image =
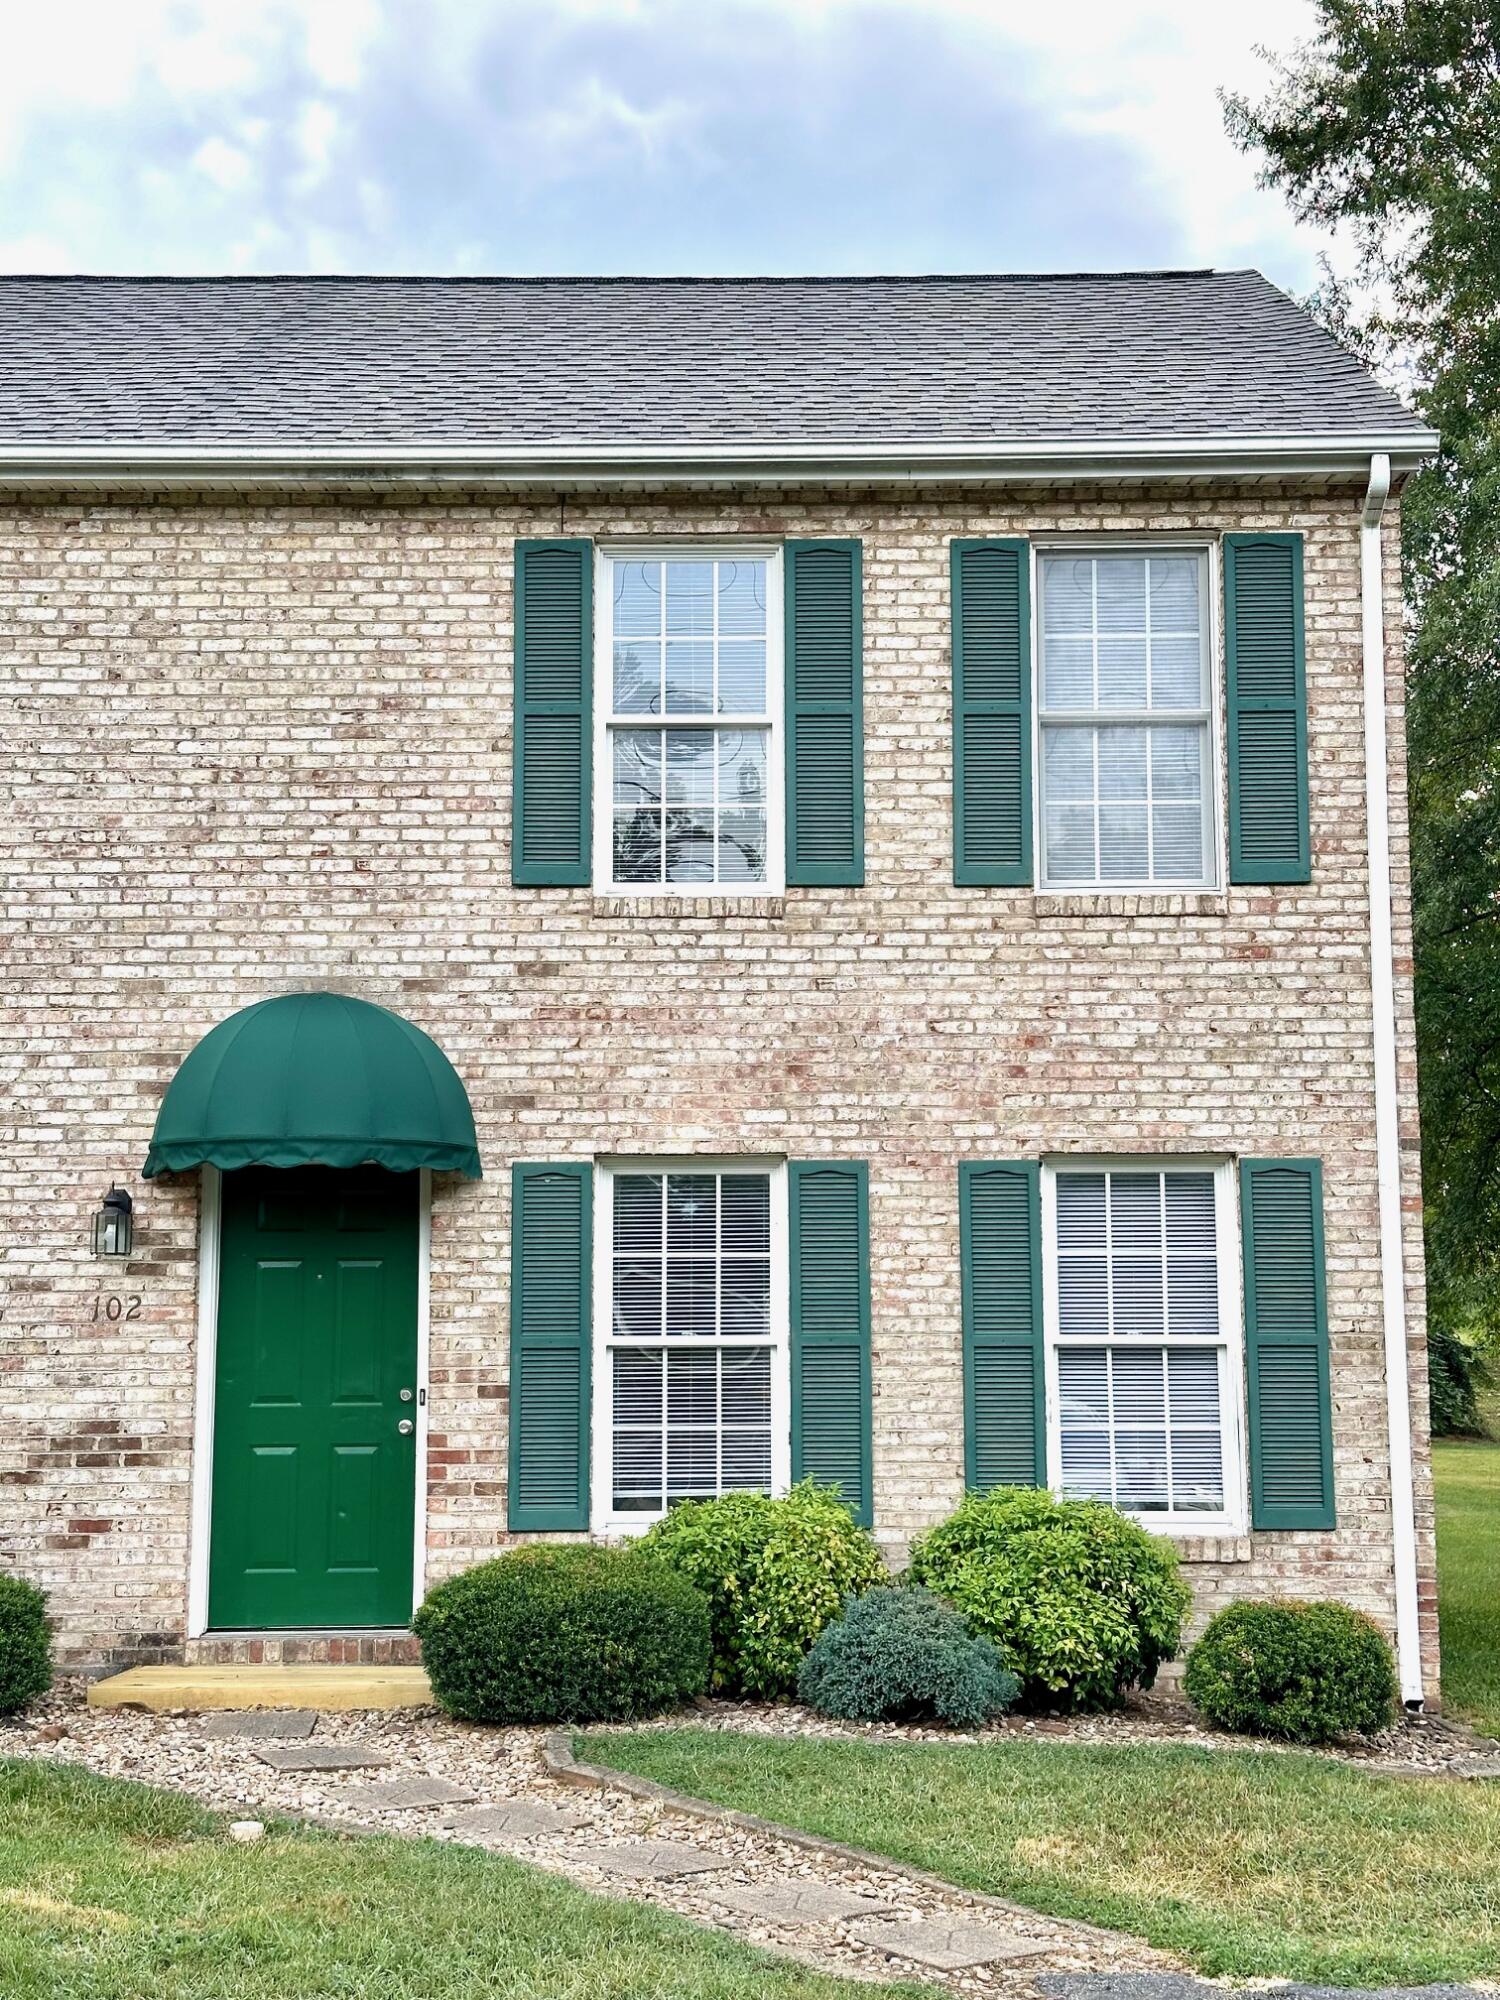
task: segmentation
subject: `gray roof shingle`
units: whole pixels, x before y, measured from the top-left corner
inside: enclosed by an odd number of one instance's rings
[[[1421,442],[1422,425],[1304,312],[1256,271],[1058,276],[783,279],[0,278],[0,447],[82,445],[469,448],[1034,445],[1057,442],[1384,436]]]

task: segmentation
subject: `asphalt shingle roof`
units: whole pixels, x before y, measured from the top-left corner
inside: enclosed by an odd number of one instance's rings
[[[1099,275],[830,279],[260,279],[0,278],[0,446],[111,444],[296,447],[918,445],[1265,438],[1421,438],[1421,425],[1296,305],[1255,271]]]

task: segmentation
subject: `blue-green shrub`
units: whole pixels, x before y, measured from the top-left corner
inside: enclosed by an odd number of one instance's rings
[[[979,1727],[1013,1704],[1021,1688],[989,1640],[973,1635],[960,1612],[922,1587],[875,1588],[848,1603],[842,1616],[824,1628],[803,1663],[798,1679],[798,1698],[824,1715],[848,1719],[911,1722],[933,1719],[958,1728]]]

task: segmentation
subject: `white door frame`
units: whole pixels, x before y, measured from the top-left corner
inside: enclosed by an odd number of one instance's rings
[[[200,1173],[197,1315],[189,1557],[187,1639],[197,1639],[207,1632],[218,1323],[221,1260],[222,1176],[218,1168],[205,1164]],[[429,1408],[431,1205],[431,1169],[419,1169],[417,1327],[416,1331],[415,1476],[413,1559],[413,1609],[422,1600],[425,1584],[427,1468]]]

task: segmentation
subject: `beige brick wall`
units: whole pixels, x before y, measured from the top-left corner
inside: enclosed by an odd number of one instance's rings
[[[1025,497],[954,493],[590,499],[536,506],[471,498],[15,501],[0,507],[0,640],[10,784],[1,885],[7,967],[0,1004],[3,1105],[0,1554],[49,1588],[69,1657],[90,1664],[173,1652],[184,1635],[193,1429],[197,1179],[143,1185],[137,1177],[159,1098],[186,1050],[226,1013],[283,989],[328,985],[396,1008],[436,1036],[469,1086],[488,1174],[482,1184],[439,1183],[433,1212],[429,1572],[439,1576],[504,1543],[508,1163],[606,1152],[848,1154],[871,1162],[877,1526],[894,1549],[959,1498],[962,1430],[955,1167],[960,1159],[1078,1150],[1319,1154],[1325,1163],[1339,1530],[1193,1547],[1199,1616],[1232,1594],[1334,1593],[1390,1622],[1393,1599],[1374,1147],[1360,667],[1358,493],[1199,490]],[[1305,532],[1314,883],[1207,897],[1069,900],[952,885],[947,545],[953,535],[1291,528]],[[513,890],[509,878],[512,539],[556,533],[858,534],[865,548],[867,887],[795,891],[754,913],[660,912],[574,890]],[[1413,1405],[1425,1412],[1403,775],[1392,773]],[[138,1195],[138,1257],[124,1277],[87,1255],[87,1220],[112,1175]],[[1388,573],[1391,719],[1400,742],[1399,585],[1393,536]],[[1433,1654],[1430,1509],[1424,1440],[1419,1494],[1428,1652]],[[139,1296],[137,1318],[95,1318],[98,1297]]]

